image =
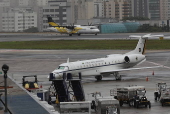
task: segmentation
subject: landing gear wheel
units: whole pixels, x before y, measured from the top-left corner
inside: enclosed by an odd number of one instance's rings
[[[101,81],[102,80],[102,76],[100,75],[101,76],[96,76],[94,77],[98,80],[96,81]]]
[[[115,76],[115,77],[117,81],[121,80],[121,75],[117,76]]]
[[[69,36],[72,36],[72,34],[69,34]]]
[[[121,75],[119,75],[119,72],[116,72],[114,73],[116,80],[121,80],[122,76],[121,78]]]
[[[78,37],[79,36],[82,34],[78,33]]]
[[[97,33],[94,34],[97,35]]]

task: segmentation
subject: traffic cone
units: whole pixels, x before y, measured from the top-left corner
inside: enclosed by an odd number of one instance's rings
[[[153,77],[154,75],[154,70],[152,73]]]
[[[41,83],[40,88],[42,88],[42,84]]]
[[[146,78],[146,81],[148,81],[148,75]]]

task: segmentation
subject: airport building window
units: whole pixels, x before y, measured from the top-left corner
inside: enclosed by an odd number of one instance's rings
[[[50,12],[54,12],[54,9],[50,9]]]
[[[49,9],[45,9],[45,12],[49,12]]]

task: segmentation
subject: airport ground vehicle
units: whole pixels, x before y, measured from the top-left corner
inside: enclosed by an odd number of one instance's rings
[[[162,91],[165,91],[167,86],[166,83],[162,82],[160,83],[158,83],[157,86],[155,93],[154,91],[154,96],[155,100],[159,100],[161,96]]]
[[[149,106],[149,108],[151,108],[151,104],[150,101],[148,101],[145,95],[146,91],[144,86],[133,86],[129,87],[117,88],[116,90],[112,90],[110,91],[110,95],[115,97],[119,102],[120,106],[123,106],[124,103],[129,104],[129,106],[133,106],[137,108],[141,105],[145,105],[145,107]]]
[[[166,90],[161,92],[160,101],[162,105],[162,106],[167,105],[169,105],[170,103],[170,88],[166,88]]]
[[[101,96],[101,93],[99,92],[94,92],[96,93],[92,93],[92,97],[94,97],[94,101],[93,99],[92,102],[91,108],[95,110],[96,112],[96,114],[120,114],[120,108],[118,100],[114,99],[112,96],[108,96],[104,97],[106,96]]]
[[[33,75],[29,76],[23,76],[22,81],[22,83],[23,87],[29,91],[31,91],[33,89],[39,89],[38,84],[37,76],[36,75]],[[33,77],[36,79],[33,81],[27,81],[24,79],[30,77],[28,78]]]
[[[167,88],[167,87],[166,83],[162,82],[157,84],[157,88],[155,92],[154,93],[155,100],[160,100],[160,101],[162,105],[163,106],[169,104],[170,104],[170,88]]]

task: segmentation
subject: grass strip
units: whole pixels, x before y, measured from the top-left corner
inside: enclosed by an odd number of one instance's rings
[[[0,49],[49,49],[73,49],[78,50],[78,49],[82,50],[87,49],[115,49],[126,50],[133,49],[136,47],[138,40],[57,40],[53,41],[52,40],[48,41],[22,41],[4,42],[0,42]],[[157,50],[166,49],[170,49],[170,40],[148,40],[147,43],[146,48],[152,50],[152,49]]]

